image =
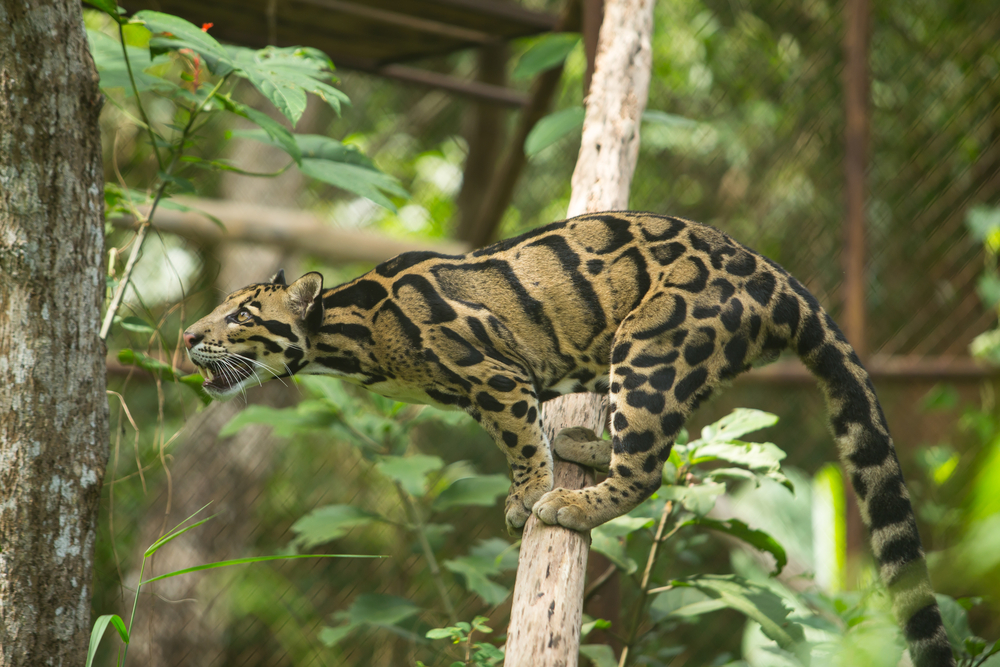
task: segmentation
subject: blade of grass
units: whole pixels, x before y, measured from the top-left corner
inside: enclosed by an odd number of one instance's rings
[[[193,572],[230,566],[258,562],[277,560],[285,560],[307,558],[382,558],[387,557],[382,555],[333,554],[298,554],[296,555],[282,555],[242,558],[200,565],[168,573],[143,581],[139,585],[144,585],[156,581]]]

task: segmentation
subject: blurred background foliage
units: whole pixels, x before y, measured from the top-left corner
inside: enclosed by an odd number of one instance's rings
[[[141,602],[133,657],[148,664],[315,665],[451,664],[450,640],[428,642],[425,631],[486,615],[495,642],[506,626],[516,547],[504,531],[497,477],[505,472],[503,457],[470,419],[393,404],[330,382],[273,382],[248,394],[252,406],[237,416],[243,401],[204,408],[190,390],[127,367],[111,367],[112,456],[99,535],[93,609],[122,612],[145,545],[210,499],[220,516],[156,554],[156,572],[227,558],[297,551],[384,554],[385,559],[260,565],[158,583]],[[654,72],[630,206],[710,222],[783,264],[838,316],[843,195],[842,5],[822,0],[660,0],[655,7]],[[951,359],[969,355],[1000,361],[997,327],[1000,182],[1000,10],[992,3],[890,0],[874,5],[871,42],[871,146],[867,184],[869,348],[876,354]],[[804,619],[806,607],[826,620],[809,631],[852,628],[857,659],[829,658],[838,664],[894,664],[898,657],[864,551],[832,562],[813,545],[847,545],[833,530],[837,493],[813,478],[834,453],[819,392],[798,381],[745,380],[700,410],[688,428],[693,434],[740,406],[761,408],[781,417],[766,437],[788,453],[783,469],[795,483],[794,495],[776,484],[730,480],[715,510],[772,535],[787,551],[790,564],[778,579],[736,540],[716,531],[689,531],[673,536],[657,576],[664,582],[703,573],[733,573],[774,591]],[[395,211],[293,172],[267,181],[207,170],[193,180],[199,196],[310,211],[337,228],[368,230],[418,241],[452,239],[463,209],[463,180],[476,102],[344,69],[337,85],[351,100],[340,116],[312,99],[296,130],[330,136],[360,149],[410,194],[393,198]],[[972,375],[941,383],[919,378],[877,380],[908,478],[936,587],[961,602],[948,607],[958,624],[968,606],[968,635],[1000,637],[1000,423],[995,380]],[[147,323],[115,328],[108,350],[135,349],[183,368],[178,334],[233,288],[267,278],[280,263],[292,274],[319,269],[330,286],[368,269],[241,244],[201,244],[157,233],[147,243],[121,316]],[[676,614],[700,599],[654,598],[636,665],[793,664],[735,610]],[[581,105],[586,65],[583,44],[571,38],[553,112],[563,112],[561,136],[532,152],[498,232],[506,237],[564,216],[580,137],[572,109]],[[620,650],[638,595],[630,563],[644,564],[653,529],[643,523],[608,537],[611,563],[623,566],[589,597],[587,613],[612,623],[591,625],[587,642]],[[103,112],[106,181],[142,191],[157,177],[155,160],[125,101]],[[201,155],[222,156],[252,171],[273,171],[288,162],[271,148],[239,136],[245,126],[220,116],[201,131]],[[424,68],[470,78],[478,67],[472,51],[420,62]],[[108,223],[112,275],[133,232]],[[147,109],[156,122],[171,122],[169,104],[150,94]],[[512,41],[507,71],[541,38]],[[106,17],[86,10],[87,27],[113,35]],[[512,135],[517,113],[504,111],[505,138]],[[514,75],[509,85],[527,92],[532,80]],[[587,658],[604,667],[607,654],[593,648]],[[560,4],[538,0],[532,7],[558,12]]]

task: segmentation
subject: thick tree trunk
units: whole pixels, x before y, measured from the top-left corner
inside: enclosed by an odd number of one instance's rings
[[[0,666],[84,664],[90,631],[90,604],[96,519],[108,448],[104,345],[98,336],[100,309],[105,289],[101,268],[104,247],[103,184],[98,120],[101,104],[96,73],[87,48],[79,2],[66,0],[0,1],[0,178]]]
[[[638,156],[640,119],[645,108],[651,72],[651,47],[653,0],[608,0],[599,37],[595,69],[586,103],[586,112],[581,147],[573,177],[568,215],[627,208],[629,189]],[[575,667],[578,663],[579,638],[589,537],[561,527],[543,527],[534,515],[527,521],[522,542],[507,643],[507,664],[513,667]],[[550,438],[564,427],[586,426],[600,433],[607,413],[603,397],[596,395],[577,394],[550,401],[542,414]],[[594,479],[575,464],[557,460],[555,467],[556,487],[581,488]]]

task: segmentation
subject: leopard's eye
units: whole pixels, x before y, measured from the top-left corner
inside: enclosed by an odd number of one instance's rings
[[[242,309],[235,314],[235,319],[237,323],[244,324],[249,322],[252,320],[252,316],[249,311],[245,309]]]

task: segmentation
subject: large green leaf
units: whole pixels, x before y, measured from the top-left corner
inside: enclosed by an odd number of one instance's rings
[[[335,627],[325,627],[320,631],[319,638],[326,646],[333,646],[347,636],[354,629],[360,626],[374,626],[399,631],[399,625],[423,610],[407,599],[391,595],[377,594],[363,594],[358,596],[347,610],[335,613],[334,617],[345,622]],[[407,633],[415,641],[423,638]]]
[[[315,179],[335,186],[366,198],[379,205],[395,212],[395,206],[386,194],[404,197],[408,195],[395,178],[382,172],[348,163],[305,158],[299,167],[303,173]]]
[[[724,494],[726,489],[725,485],[713,482],[706,482],[701,484],[689,485],[670,485],[661,487],[657,493],[661,498],[681,502],[685,509],[699,516],[704,516],[713,509],[718,496]]]
[[[525,140],[524,151],[528,157],[532,157],[571,132],[582,127],[585,115],[584,107],[571,107],[546,116],[538,121]]]
[[[781,648],[796,654],[808,665],[809,651],[804,642],[803,626],[788,619],[790,611],[779,596],[765,588],[734,575],[699,575],[682,580],[675,580],[671,582],[674,587],[688,586],[695,588],[728,607],[742,613],[759,624],[765,635],[778,643]]]
[[[216,95],[216,99],[220,101],[227,110],[249,120],[257,125],[265,132],[269,142],[288,153],[301,166],[302,157],[300,148],[293,135],[290,131],[266,114],[253,108],[235,101],[225,95]]]
[[[490,538],[479,542],[470,551],[469,555],[446,561],[444,566],[463,577],[467,589],[478,595],[489,605],[499,605],[510,593],[509,589],[489,579],[517,567],[517,550],[504,540],[499,538]]]
[[[328,402],[321,400],[309,400],[300,402],[295,408],[275,408],[263,405],[249,405],[230,420],[220,431],[220,437],[226,437],[234,434],[250,424],[266,424],[273,428],[276,435],[283,437],[289,437],[305,430],[326,429],[339,421],[339,416]]]
[[[733,412],[714,423],[703,428],[701,438],[705,443],[720,442],[727,442],[738,438],[746,434],[774,425],[778,420],[777,416],[760,410],[744,408],[737,408]]]
[[[346,95],[327,83],[332,77],[333,64],[325,54],[317,49],[305,47],[289,47],[285,48],[269,47],[259,50],[254,50],[241,47],[227,47],[236,67],[236,74],[250,81],[264,97],[270,101],[295,126],[307,106],[307,93],[313,93],[328,103],[336,112],[340,113],[340,104],[349,102]]]
[[[672,588],[656,595],[651,603],[649,612],[651,620],[658,623],[669,617],[684,619],[693,618],[728,606],[718,598],[711,597],[696,588],[684,586]]]
[[[292,525],[291,530],[297,535],[291,542],[297,549],[307,550],[339,538],[346,534],[353,528],[366,525],[374,521],[384,521],[381,516],[354,506],[341,504],[324,506],[316,509],[299,519]]]
[[[110,16],[116,21],[123,24],[128,19],[123,18],[121,12],[121,8],[117,6],[115,0],[83,0],[88,4],[98,9],[103,11]]]
[[[415,455],[411,456],[385,456],[375,465],[379,472],[400,483],[406,492],[414,496],[421,496],[425,493],[427,476],[430,473],[441,469],[444,465],[444,461],[438,457],[425,455]]]
[[[635,517],[626,515],[611,520],[593,529],[591,533],[591,549],[604,554],[608,559],[627,574],[633,574],[638,568],[636,561],[628,556],[625,549],[625,538],[633,532],[652,525],[655,520],[644,517]]]
[[[445,567],[451,571],[462,576],[466,588],[480,597],[490,606],[496,606],[505,600],[510,593],[510,589],[492,581],[488,578],[501,572],[492,559],[474,556],[465,556],[444,561]]]
[[[300,158],[300,170],[308,176],[362,196],[386,208],[395,211],[395,206],[387,196],[407,197],[407,193],[395,178],[379,170],[370,159],[355,148],[324,135],[292,135]],[[268,132],[250,131],[236,131],[231,135],[254,139],[284,149],[284,145]]]
[[[562,64],[573,49],[580,41],[580,35],[576,33],[551,33],[540,38],[521,56],[512,73],[512,78],[516,80],[531,78],[542,72]]]
[[[202,57],[211,71],[218,76],[224,76],[232,72],[236,66],[226,49],[206,31],[179,17],[151,10],[143,10],[134,15],[133,20],[144,24],[155,36],[150,42],[150,51],[154,56],[167,51],[178,51],[182,49],[189,49]]]
[[[433,510],[439,511],[458,506],[490,506],[494,505],[498,496],[506,495],[511,483],[505,475],[486,475],[461,478],[455,481],[441,492],[434,501]]]
[[[593,667],[617,667],[618,663],[611,646],[600,644],[586,644],[580,646],[579,650],[581,655],[588,659]]]
[[[702,526],[725,533],[744,541],[758,549],[772,554],[776,562],[776,568],[773,575],[779,575],[787,563],[787,556],[785,550],[775,539],[765,532],[749,528],[745,523],[736,519],[721,521],[704,517],[698,517],[682,523],[681,526],[694,525]]]
[[[100,78],[100,89],[105,90],[123,89],[127,97],[134,93],[120,41],[104,33],[88,29],[87,34],[91,52]],[[168,80],[145,71],[151,67],[165,64],[166,59],[162,57],[152,58],[149,49],[132,46],[126,46],[135,84],[139,92],[153,90],[168,93],[176,89],[176,85]]]

